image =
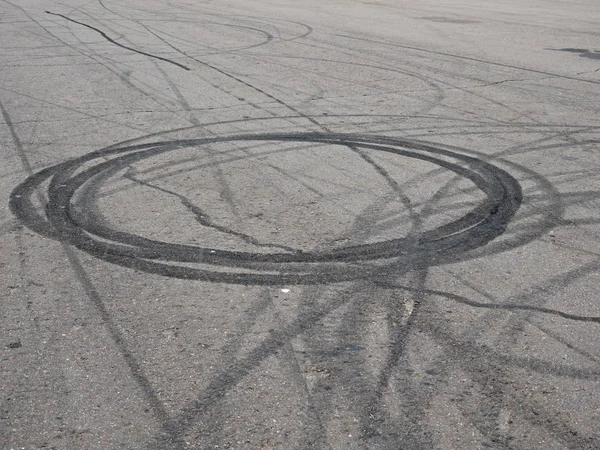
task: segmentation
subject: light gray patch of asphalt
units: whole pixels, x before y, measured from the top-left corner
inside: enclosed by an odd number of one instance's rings
[[[10,449],[482,449],[600,449],[600,348],[598,344],[600,267],[599,43],[600,6],[593,1],[413,2],[309,1],[209,2],[0,0],[0,147],[3,160],[0,201],[0,447]]]

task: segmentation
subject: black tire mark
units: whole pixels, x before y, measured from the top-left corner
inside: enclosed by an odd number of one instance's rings
[[[89,59],[100,65],[110,72],[115,74],[118,78],[128,86],[134,89],[145,97],[163,107],[168,108],[166,105],[162,104],[157,100],[146,92],[131,83],[123,74],[119,73],[107,65],[96,59],[92,56],[77,48],[65,42],[47,29],[46,27],[32,17],[25,9],[6,0],[1,0],[4,2],[22,11],[22,13],[54,39],[63,45],[68,47]],[[47,103],[82,115],[91,118],[99,119],[108,123],[112,123],[138,131],[146,131],[143,129],[134,127],[130,125],[126,125],[115,121],[106,119],[101,116],[91,114],[61,105],[41,100],[19,92],[2,87],[1,89],[21,95],[38,101]]]
[[[538,177],[537,184],[546,187],[538,200],[551,202],[543,207],[534,207],[532,213],[530,205],[529,214],[540,214],[545,217],[546,225],[542,222],[537,230],[530,227],[523,237],[529,240],[534,239],[536,234],[540,236],[549,229],[557,225],[564,212],[561,195],[557,193],[553,187]],[[504,368],[499,368],[490,375],[480,369],[474,372],[469,366],[464,368],[472,374],[474,381],[480,385],[485,400],[484,404],[479,406],[495,411],[499,409],[492,405],[499,405],[507,402],[502,386],[506,383],[511,383],[512,378],[504,372]],[[467,285],[488,299],[490,303],[481,304],[470,300],[449,294],[453,300],[460,301],[471,306],[480,308],[489,305],[491,310],[514,309],[532,313],[538,312],[557,315],[568,319],[597,322],[596,320],[568,314],[536,306],[514,304],[514,300],[531,302],[528,296],[524,295],[514,299],[507,305],[495,303],[493,297],[468,283]],[[563,442],[575,442],[568,426],[557,422],[557,417],[552,417],[549,413],[542,423],[525,414],[524,419],[545,428]],[[474,416],[470,410],[466,410],[466,415],[470,417],[476,427],[489,439],[495,442],[503,442],[503,438],[500,438],[494,425],[490,423],[489,419],[500,420],[497,414],[490,416],[486,414],[481,417]],[[503,348],[510,347],[512,341],[518,334],[524,321],[530,321],[528,316],[509,315],[507,324],[503,327],[506,332],[500,333],[502,340],[509,338],[509,343],[502,343]],[[461,338],[465,341],[477,341],[479,335],[486,332],[490,326],[498,323],[498,316],[490,313],[480,319],[480,324],[472,328]],[[521,403],[519,391],[514,391],[511,395]],[[513,227],[513,233],[522,233],[517,227]],[[560,433],[555,430],[566,427],[567,431]],[[547,292],[548,288],[544,282],[543,292]],[[468,282],[455,275],[454,276],[464,283]],[[515,403],[509,401],[509,405]]]
[[[498,406],[507,402],[503,400],[507,394],[516,401],[508,404],[527,421],[544,429],[571,448],[596,448],[590,444],[595,440],[592,436],[585,436],[576,432],[567,425],[558,421],[560,414],[554,414],[550,411],[538,417],[530,413],[535,401],[524,398],[523,393],[530,389],[526,381],[522,387],[514,386],[516,379],[508,374],[507,368],[512,367],[520,370],[524,368],[543,375],[551,374],[555,376],[589,381],[600,380],[600,373],[594,367],[586,368],[572,368],[566,365],[557,365],[532,357],[513,356],[486,345],[476,344],[478,338],[470,332],[462,336],[456,336],[448,330],[446,325],[440,325],[424,320],[418,320],[415,326],[419,330],[435,338],[446,350],[443,354],[443,358],[433,364],[444,373],[438,374],[439,383],[444,383],[446,373],[459,367],[472,376],[472,380],[479,386],[490,410],[498,411]],[[455,406],[464,411],[465,415],[480,432],[496,443],[503,440],[489,420],[488,415],[476,416],[471,409],[457,402]],[[565,281],[569,283],[582,274],[593,273],[598,269],[600,261],[593,261],[585,266],[555,278],[548,287],[546,282],[540,286],[544,294],[551,292],[558,286],[563,286]],[[466,298],[443,291],[424,289],[423,295],[439,296],[473,306],[478,306]],[[405,290],[409,292],[417,292],[414,288],[385,280],[375,281],[383,288]],[[524,294],[510,298],[514,301],[529,297]],[[537,411],[547,409],[548,405],[536,407]],[[581,317],[564,317],[568,319],[578,319]],[[542,313],[555,313],[543,309]]]
[[[219,11],[217,12],[209,13],[205,12],[210,9],[207,5],[203,5],[202,14],[210,16],[215,16],[221,18],[227,18],[231,17],[236,18],[240,17],[251,22],[256,22],[260,24],[264,24],[269,25],[279,33],[279,38],[278,42],[286,42],[298,40],[308,36],[313,33],[313,29],[310,25],[300,22],[275,18],[269,18],[254,16],[239,14],[224,14],[216,9],[212,8],[213,11]],[[285,24],[294,24],[306,29],[306,31],[302,34],[285,39],[281,38],[281,34],[276,26],[268,22],[282,22]],[[187,7],[182,4],[173,5],[172,2],[168,2],[168,4],[177,8],[177,9],[198,12],[198,10]]]
[[[501,169],[473,158],[438,148],[410,141],[369,136],[309,133],[288,134],[244,135],[239,136],[167,142],[101,150],[46,169],[32,176],[14,190],[11,196],[11,209],[23,223],[35,231],[53,237],[58,233],[60,238],[97,257],[125,266],[173,277],[253,284],[313,283],[369,277],[377,268],[351,267],[356,263],[397,258],[389,267],[390,274],[438,263],[485,244],[504,232],[506,226],[519,207],[521,200],[521,190],[517,181]],[[352,146],[415,158],[439,165],[469,179],[486,194],[487,200],[462,218],[421,234],[415,244],[413,238],[400,238],[372,244],[357,245],[325,252],[266,253],[252,253],[206,248],[161,242],[110,229],[100,224],[80,223],[70,214],[72,196],[85,184],[93,184],[93,178],[107,171],[114,172],[136,161],[182,148],[206,144],[232,141],[261,141],[304,142]],[[31,193],[48,178],[52,178],[48,192],[49,202],[45,218],[40,216],[30,199]],[[172,264],[180,262],[222,266],[254,268],[258,273],[217,272]],[[105,157],[114,157],[72,176],[72,172],[83,165]],[[266,270],[279,272],[275,274],[259,273]],[[447,158],[459,161],[450,163]],[[466,163],[470,168],[461,167]],[[407,252],[407,242],[411,250]]]
[[[297,114],[302,115],[299,111],[272,95],[239,78],[232,75],[225,71],[220,69],[213,65],[203,61],[191,55],[172,44],[156,33],[148,29],[149,32],[177,52],[189,58],[202,65],[210,68],[225,76],[250,88],[264,95],[279,104],[291,110]],[[276,115],[252,102],[247,101],[247,103],[258,110],[263,111],[272,116]],[[216,89],[238,98],[238,97],[229,92],[217,85],[207,80],[204,80]],[[302,116],[304,117],[315,125],[320,126],[318,122],[307,116]]]
[[[315,406],[313,397],[309,390],[307,381],[302,372],[300,363],[290,340],[282,344],[277,354],[287,361],[295,376],[294,382],[301,386],[307,399],[307,424],[310,430],[309,440],[317,440],[325,436],[325,431],[323,426],[322,415]],[[221,431],[226,422],[227,411],[222,402],[218,401],[210,407],[210,418],[213,422],[210,427],[210,436],[208,441],[201,444],[206,448],[216,448],[226,440],[229,440],[230,436],[225,434]],[[272,308],[279,327],[283,327],[285,323],[281,319],[273,297],[273,290],[268,287],[263,287],[259,296],[259,304],[249,311],[249,319],[257,319],[259,314],[264,314],[268,308]],[[232,356],[243,344],[245,334],[240,334],[240,338],[221,352]],[[221,367],[235,367],[239,361],[233,356]],[[317,290],[313,293],[317,296],[322,287],[312,287]],[[234,386],[223,386],[225,392]],[[180,428],[179,433],[184,434],[186,430]],[[299,448],[307,448],[300,444]],[[203,428],[208,427],[203,422]],[[308,294],[302,297],[309,298]]]
[[[350,366],[347,377],[341,381],[347,402],[354,411],[360,423],[360,436],[363,448],[374,448],[395,450],[401,442],[403,448],[425,449],[434,447],[424,419],[426,403],[422,401],[421,386],[407,373],[411,363],[406,354],[412,333],[413,323],[418,315],[423,295],[421,291],[424,287],[428,276],[428,268],[404,275],[404,283],[414,286],[414,294],[411,300],[415,302],[412,311],[407,311],[405,301],[394,293],[389,295],[376,294],[381,300],[373,305],[384,308],[388,332],[386,336],[387,349],[386,353],[371,381],[363,374],[356,376],[356,363]],[[346,337],[349,342],[355,341],[361,333],[356,331],[365,327],[363,322],[368,313],[368,306],[360,302],[356,302],[344,325],[346,333],[342,333],[342,338]],[[358,351],[353,360],[359,360],[365,372],[372,362]],[[373,281],[373,290],[379,288],[376,276]],[[368,338],[368,328],[362,332],[362,338]],[[396,409],[396,414],[390,414],[389,409]],[[391,402],[401,403],[390,408]],[[396,371],[401,365],[403,370]],[[396,393],[395,397],[388,389]]]
[[[492,126],[503,129],[500,133],[521,133],[527,130],[540,130],[558,128],[578,128],[583,132],[600,130],[600,126],[591,125],[587,126],[583,126],[575,124],[543,124],[524,122],[490,122],[473,119],[455,118],[444,116],[427,114],[421,115],[391,114],[328,114],[328,118],[346,119],[349,118],[361,118],[396,119],[400,120],[405,119],[423,119],[446,120],[462,123],[473,124],[478,127]],[[130,139],[105,148],[107,149],[121,147],[138,142],[142,139],[151,139],[179,132],[192,130],[199,127],[195,125],[192,125],[183,127],[151,133],[144,136]],[[272,117],[259,117],[250,119],[238,119],[222,120],[214,122],[208,122],[198,125],[202,127],[231,124],[253,121],[269,121],[275,119]],[[282,116],[275,117],[278,119],[288,120],[304,118],[304,115],[294,114]],[[477,157],[489,157],[489,154],[470,152]],[[416,129],[422,130],[426,130],[431,128],[423,126]],[[3,88],[1,89],[19,94],[19,92]],[[463,130],[456,132],[464,134]],[[363,123],[371,123],[371,121],[366,121]],[[97,116],[89,116],[95,118]],[[429,132],[428,136],[432,136]]]
[[[433,87],[434,91],[438,93],[438,99],[434,101],[429,101],[430,105],[422,110],[420,113],[428,111],[439,105],[444,97],[444,90],[438,84],[442,84],[453,90],[457,90],[473,96],[477,97],[515,113],[522,117],[527,117],[534,122],[540,124],[540,122],[500,102],[495,101],[490,98],[474,92],[468,88],[464,88],[432,76],[426,77],[416,73],[385,66],[345,61],[329,60],[321,58],[309,57],[286,56],[276,55],[281,58],[294,59],[310,60],[328,62],[333,62],[337,64],[346,64],[361,67],[374,68],[386,71],[404,74],[420,79]],[[302,43],[302,45],[321,49],[324,47],[313,44]],[[403,95],[412,98],[422,99],[409,94],[408,92],[398,91]],[[352,53],[339,50],[338,53],[354,56]],[[308,71],[303,68],[302,70],[312,73],[319,73],[314,71]],[[262,60],[255,56],[254,56],[254,59]],[[451,108],[445,104],[445,108]],[[423,92],[421,91],[409,91],[412,92]],[[284,67],[289,66],[278,64]],[[275,64],[271,60],[270,64]],[[328,75],[321,74],[323,77]],[[270,57],[275,56],[271,54]]]
[[[218,25],[243,30],[248,30],[265,35],[265,39],[261,42],[254,44],[236,48],[226,49],[219,49],[212,47],[204,46],[212,51],[203,54],[203,56],[215,55],[219,55],[260,47],[269,43],[275,38],[269,33],[259,29],[245,26],[211,22],[207,22],[212,25]],[[165,42],[168,42],[158,34],[166,35],[177,40],[198,45],[197,43],[183,39],[182,38],[156,29],[143,24],[137,21],[133,22],[139,24],[150,33]]]
[[[482,99],[506,109],[510,111],[514,112],[520,116],[528,118],[534,122],[540,123],[531,117],[500,102],[493,100],[490,98],[474,92],[469,88],[458,86],[434,77],[431,75],[427,78],[427,82],[431,84],[435,81],[440,84],[443,84],[454,90],[458,90]],[[302,43],[302,45],[319,48],[321,49],[325,47],[315,45],[315,44]],[[496,82],[492,83],[488,83],[481,86],[473,86],[476,87],[482,87],[502,83],[500,82]],[[353,56],[353,54],[346,51],[339,50],[338,52]],[[441,91],[441,87],[434,85],[436,90]],[[436,73],[439,73],[439,68],[435,68]],[[336,35],[336,36],[347,37],[347,36]],[[328,41],[327,45],[331,45]],[[354,38],[360,40],[360,38]],[[306,59],[312,59],[311,57]],[[449,109],[449,106],[445,107]],[[340,61],[339,63],[344,63]]]
[[[433,390],[413,381],[413,377],[401,371],[396,373],[396,382],[401,384],[401,390],[407,397],[402,403],[406,403],[410,406],[405,407],[407,418],[413,419],[409,421],[405,420],[403,428],[409,430],[411,438],[423,443],[423,438],[428,440],[428,445],[411,445],[410,448],[432,448],[431,437],[429,433],[424,427],[424,423],[421,419],[425,418],[425,411],[428,400],[433,394]],[[409,339],[413,335],[408,332],[417,318],[415,314],[410,314],[408,326],[400,328],[396,333],[401,340],[396,346],[392,348],[388,370],[382,371],[381,383],[376,391],[383,393],[383,389],[389,386],[393,368],[397,367]],[[420,214],[424,220],[434,214],[436,210],[436,206],[442,198],[446,198],[452,186],[461,178],[458,175],[435,192],[431,199],[423,203]],[[421,302],[429,290],[425,290],[426,273],[423,273],[423,279],[417,288],[408,288],[404,290],[409,292],[416,298],[415,307],[415,313],[420,309]],[[485,435],[488,436],[487,427],[482,428],[479,422],[474,425]],[[373,437],[381,433],[379,429],[375,428],[370,432]],[[376,411],[381,402],[381,398],[370,408]],[[486,401],[490,401],[493,397],[487,394]],[[495,443],[502,439],[494,438]],[[382,418],[375,416],[382,422]],[[376,278],[374,283],[378,283]],[[405,442],[398,440],[395,442]],[[469,191],[474,190],[470,187]]]
[[[147,447],[153,450],[170,449],[173,441],[178,442],[186,432],[205,415],[222,402],[228,392],[236,386],[265,360],[287,345],[291,340],[312,329],[318,324],[320,320],[342,307],[353,297],[364,294],[367,288],[353,283],[350,287],[341,290],[324,304],[319,304],[310,310],[306,310],[304,315],[280,328],[272,330],[269,336],[246,356],[237,360],[234,365],[226,367],[223,371],[213,378],[203,390],[197,394],[196,398],[183,407],[170,422],[171,428],[163,430]]]
[[[560,224],[560,219],[564,212],[564,207],[562,204],[562,196],[555,190],[553,186],[529,170],[527,178],[536,180],[538,185],[546,188],[542,191],[546,193],[536,200],[549,200],[551,204],[544,209],[534,208],[536,215],[540,213],[547,218],[545,220],[546,224],[542,222],[537,230],[532,228],[526,229],[526,234],[521,237],[531,241],[532,240],[542,235],[548,230],[556,225]],[[496,320],[491,316],[482,320],[483,326],[478,328],[483,331],[485,327],[490,321],[494,322]],[[508,329],[503,335],[514,336],[516,332],[514,325],[514,319],[512,329]],[[500,155],[510,154],[514,153],[513,149],[509,149],[494,155],[496,157]],[[472,329],[469,336],[464,339],[475,339],[476,335]],[[513,227],[513,233],[520,233],[519,227]],[[486,254],[493,252],[493,248],[486,249]],[[545,309],[542,309],[542,312],[549,312]],[[544,138],[537,142],[544,142]],[[534,146],[533,151],[538,150]]]
[[[282,38],[278,28],[275,26],[271,25],[279,34],[279,38],[275,40],[275,37],[270,33],[262,29],[249,26],[212,22],[205,22],[208,23],[259,32],[266,35],[266,40],[259,43],[237,48],[222,50],[224,49],[215,49],[215,51],[205,55],[232,53],[258,47],[274,42],[287,42],[301,39],[311,34],[313,30],[311,26],[298,22],[278,19],[279,21],[300,26],[306,29],[304,33],[288,38]],[[236,14],[223,14],[207,13],[203,11],[204,15],[217,17],[223,19],[240,17],[250,22],[255,22],[261,25],[270,25],[267,21],[262,21],[255,17]],[[98,0],[102,7],[108,11],[116,15],[137,23],[152,33],[151,29],[157,32],[156,28],[148,27],[139,21],[130,18],[117,12],[112,9],[108,8],[102,0]],[[172,22],[191,23],[199,23],[195,20],[186,20],[178,18],[174,14]],[[156,12],[136,7],[133,12],[145,11],[144,12],[156,15]],[[175,6],[179,10],[186,10],[185,5],[179,4]],[[178,37],[165,33],[172,37],[179,39]],[[147,19],[147,21],[152,21],[155,19]],[[128,7],[125,5],[119,5],[123,7]],[[191,11],[197,12],[196,9]]]
[[[263,90],[213,65],[199,59],[178,48],[157,34],[149,30],[154,36],[155,36],[169,46],[179,53],[191,59],[204,66],[208,67],[217,72],[260,93],[297,114],[302,116],[307,120],[325,131],[330,131],[324,127],[317,121],[311,117],[302,113],[295,108]],[[262,110],[274,116],[274,114],[251,102],[246,102],[257,109]],[[211,83],[214,88],[225,91],[217,85]]]
[[[589,352],[576,345],[572,344],[558,333],[545,327],[546,326],[541,325],[530,318],[527,318],[526,321],[530,324],[555,341],[563,345],[570,350],[582,356],[592,362],[600,366],[600,355],[596,355]]]
[[[543,179],[536,173],[532,171],[526,171],[524,177],[519,179],[535,182],[541,186],[543,192],[552,192],[554,205],[551,209],[546,209],[546,211],[554,210],[554,214],[550,214],[553,218],[551,227],[563,223],[562,219],[558,218],[558,211],[563,211],[564,207],[560,205],[558,200],[561,195],[548,181]],[[332,115],[327,116],[331,118],[346,118],[373,117],[382,119],[386,118],[393,120],[396,116],[380,115],[372,115],[366,116],[358,114],[352,115]],[[163,175],[152,178],[145,181],[153,181],[188,171],[202,168],[208,165],[202,164],[190,169],[183,169],[169,172]],[[149,134],[147,138],[154,137],[158,137],[180,131],[191,130],[199,126],[190,126],[168,131]],[[235,120],[221,121],[201,124],[200,127],[208,127],[213,125],[230,124],[241,122],[247,122],[249,119],[233,119]],[[513,133],[523,133],[525,128],[534,130],[547,128],[549,125],[528,124],[522,123],[517,125],[524,128]],[[477,158],[489,158],[489,154],[474,152],[468,149],[467,153],[470,153]],[[535,196],[528,195],[528,199],[534,199],[540,201],[546,199],[547,193]],[[509,164],[517,171],[523,171],[523,167],[503,160],[503,163]],[[590,131],[595,131],[599,127],[589,127],[584,129],[571,132],[576,133]],[[425,135],[408,135],[412,139],[416,139],[426,136],[430,138],[432,134],[428,133]],[[273,120],[272,117],[251,118],[252,121],[258,121]],[[288,151],[289,150],[276,150],[262,153],[263,155],[272,154]],[[227,160],[222,160],[221,163],[243,159],[242,157],[232,157]],[[303,118],[303,116],[288,116],[278,117],[288,120],[296,118]],[[121,143],[123,145],[133,143],[140,140],[135,138]],[[520,153],[520,146],[508,151],[514,150],[514,154]],[[494,125],[502,129],[511,126],[507,124],[505,125]],[[560,147],[560,144],[549,146],[547,148],[555,148]],[[115,191],[108,191],[102,195],[111,195]],[[167,165],[160,165],[155,167],[160,170]],[[508,133],[511,131],[507,129],[497,133]],[[458,132],[462,135],[467,134],[462,130]],[[479,121],[464,120],[468,123]],[[407,118],[404,116],[397,116],[399,119]],[[422,118],[431,118],[431,116],[423,116]],[[572,128],[568,124],[563,127]],[[479,135],[482,132],[472,132]],[[429,141],[420,141],[427,144]],[[531,148],[530,151],[535,151],[535,148]],[[421,204],[416,204],[413,206],[421,206]],[[429,126],[424,129],[430,130]],[[457,133],[447,133],[452,135]],[[455,149],[460,150],[457,146]],[[434,145],[434,143],[428,143]]]
[[[188,71],[192,70],[188,67],[175,61],[155,55],[150,54],[130,47],[124,45],[114,40],[101,30],[97,28],[79,21],[70,18],[64,15],[57,13],[46,11],[46,13],[52,15],[61,17],[69,21],[80,25],[88,28],[98,33],[109,42],[117,46],[135,53],[143,55],[151,58],[156,59],[172,64],[181,68]]]
[[[559,78],[600,85],[599,81],[584,79],[571,76],[567,76],[554,73],[525,68],[506,64],[489,61],[477,58],[459,55],[431,50],[388,42],[356,37],[347,35],[338,35],[337,36],[349,39],[381,44],[389,46],[401,48],[443,56],[477,62],[480,63],[523,71],[545,75],[555,78]]]
[[[192,23],[196,24],[200,23],[207,24],[216,25],[253,31],[265,35],[264,41],[254,44],[235,48],[225,49],[219,49],[206,46],[208,48],[215,51],[205,54],[208,55],[230,53],[242,50],[245,50],[265,45],[272,41],[275,38],[269,33],[261,29],[246,26],[212,22],[187,21],[177,20],[172,20],[169,22],[186,23]],[[120,17],[139,25],[158,38],[169,45],[171,45],[158,34],[164,34],[176,39],[189,43],[196,44],[196,42],[186,40],[172,34],[160,31],[153,27],[146,25],[140,21],[128,17],[117,12],[112,9],[108,8],[102,0],[98,0],[98,3],[107,11]]]
[[[420,321],[415,327],[435,338],[445,350],[444,361],[455,361],[465,372],[469,373],[482,390],[484,395],[496,400],[495,406],[499,404],[507,393],[515,400],[510,406],[528,422],[541,428],[570,448],[587,449],[598,448],[598,436],[579,433],[566,424],[559,421],[561,413],[554,414],[547,410],[548,404],[537,405],[537,413],[532,415],[531,410],[535,402],[524,395],[530,388],[525,380],[521,381],[518,377],[511,377],[505,370],[509,367],[524,369],[546,375],[551,374],[558,377],[590,381],[600,381],[600,372],[594,368],[574,368],[564,364],[555,364],[533,357],[520,357],[502,353],[484,344],[478,344],[470,339],[459,339],[445,328]],[[475,417],[472,412],[467,411],[474,425],[485,435],[494,438],[495,431],[490,426],[485,417]],[[522,386],[513,386],[516,382]]]
[[[211,64],[199,60],[178,49],[165,41],[170,46],[184,55],[193,59],[199,63],[212,69],[227,77],[232,79],[262,94],[295,113],[301,116],[327,133],[331,133],[331,130],[310,116],[302,113],[294,107],[286,103],[280,99],[253,85]],[[388,183],[397,193],[406,207],[407,207],[412,218],[416,217],[408,200],[398,188],[397,183],[391,179],[385,170],[381,167],[364,152],[359,149],[354,145],[348,143],[347,147],[360,156],[366,161],[381,175],[385,178]],[[415,223],[412,229],[417,229],[419,224]],[[425,109],[433,108],[433,105]]]
[[[488,405],[496,405],[495,410],[497,409],[497,405],[501,404],[504,396],[501,390],[495,388],[490,391],[487,386],[489,382],[489,378],[478,372],[473,372],[474,378],[481,383],[485,398]],[[484,419],[477,417],[473,417],[474,425],[489,439],[495,442],[503,442],[505,439],[498,435],[494,425],[489,422],[485,417],[492,418],[484,415]],[[464,303],[468,304],[475,307],[481,307],[482,305],[464,298]],[[582,319],[582,317],[576,317],[558,312],[557,315],[576,320]],[[560,435],[560,439],[567,442],[573,442],[569,438],[568,432]],[[548,308],[537,308],[537,312],[552,313]],[[504,306],[500,306],[493,304],[489,306],[493,309],[504,309]],[[552,212],[560,215],[561,208],[560,207]],[[473,336],[470,335],[464,339],[474,340]],[[592,322],[597,322],[596,318],[592,318]],[[502,377],[511,380],[507,375]],[[466,415],[472,415],[469,410]],[[588,318],[583,318],[584,321],[588,321]],[[480,405],[480,407],[485,407],[485,405]],[[556,423],[553,418],[552,423]],[[425,293],[431,292],[426,290]],[[486,160],[490,157],[485,157]],[[422,214],[426,213],[423,210]],[[530,309],[525,307],[525,310]],[[459,298],[452,298],[456,300]],[[486,320],[484,324],[488,323]]]
[[[494,297],[471,283],[456,276],[463,284],[489,300],[492,309],[514,309],[524,311],[526,315],[512,315],[507,318],[507,324],[502,327],[505,332],[499,332],[503,337],[514,338],[524,321],[536,326],[531,319],[531,315],[537,312],[556,315],[569,320],[598,323],[598,318],[573,315],[537,306],[541,302],[586,274],[597,272],[600,262],[596,260],[545,281],[523,293],[510,297],[506,304],[493,304]],[[535,402],[530,399],[529,407],[524,409],[523,393],[530,389],[526,382],[524,387],[509,389],[508,393],[515,401],[509,404],[520,411],[525,420],[546,430],[571,448],[596,448],[583,443],[593,441],[593,437],[586,437],[574,431],[568,424],[570,420],[565,417],[564,422],[560,421],[561,409],[548,410],[548,404],[535,408],[546,412],[539,417],[529,413]],[[593,369],[572,369],[565,365],[554,365],[546,361],[515,357],[507,355],[514,352],[514,343],[502,343],[500,348],[482,350],[490,361],[499,358],[514,359],[514,368],[524,368],[524,361],[532,362],[526,366],[529,370],[544,375],[551,374],[558,376],[591,381],[600,379],[600,375]],[[471,373],[483,391],[487,392],[491,384],[505,389],[514,383],[514,378],[505,373],[507,363],[495,363],[486,365],[486,371],[466,365],[462,368]],[[473,327],[461,336],[451,338],[465,343],[478,342],[478,337],[492,323],[498,323],[497,314],[495,318],[490,313],[474,331]],[[481,307],[469,299],[446,292],[430,290],[430,295],[439,296],[477,307]],[[444,336],[440,338],[444,345],[449,345],[457,355],[459,349],[448,343],[449,332],[444,331]],[[481,418],[473,417],[474,422],[478,427],[482,425]],[[467,359],[464,354],[461,358],[455,360],[460,364]],[[403,289],[403,287],[391,284],[392,289]],[[558,341],[570,348],[569,344],[563,340]],[[597,359],[592,359],[593,365],[597,366]],[[490,375],[488,367],[494,369]],[[449,361],[445,353],[444,361]],[[530,305],[522,305],[526,301]],[[439,331],[433,328],[429,331]],[[511,308],[503,308],[507,305]]]
[[[142,392],[153,414],[166,430],[170,430],[169,417],[141,366],[128,346],[125,337],[111,316],[103,300],[93,285],[75,252],[67,243],[61,242],[62,248],[74,273],[77,280],[100,316],[108,332],[119,351],[128,368],[135,383]],[[9,114],[0,100],[0,111],[11,135],[17,153],[26,172],[33,176],[32,167],[21,140],[16,132]],[[29,194],[35,194],[41,204],[45,204],[45,200],[36,186]],[[55,232],[49,227],[43,227],[44,233],[51,238]],[[182,449],[182,443],[174,438],[173,444]]]
[[[247,310],[245,315],[242,320],[234,325],[238,337],[232,339],[228,342],[220,349],[221,359],[220,363],[222,367],[230,367],[236,364],[236,355],[244,345],[247,334],[259,321],[268,311],[272,304],[271,299],[267,291],[270,288],[262,288],[260,293],[251,307]],[[211,431],[207,442],[203,442],[204,448],[218,448],[218,439],[222,437],[222,430],[226,419],[224,417],[227,411],[223,402],[217,401],[213,403],[210,416],[206,417],[206,422],[202,425]],[[172,440],[174,436],[181,436],[177,439],[182,439],[183,435],[181,428],[180,429],[164,430],[165,436],[168,440]]]
[[[361,63],[342,60],[332,60],[321,58],[301,56],[303,57],[284,55],[276,55],[272,54],[267,55],[271,58],[276,57],[288,59],[295,59],[347,65],[357,67],[380,70],[403,75],[418,79],[431,86],[433,91],[437,93],[436,99],[432,100],[424,100],[421,98],[410,95],[406,92],[401,93],[407,97],[424,101],[429,104],[417,111],[414,111],[406,115],[405,118],[412,117],[425,113],[440,105],[445,95],[442,89],[429,78],[427,78],[415,72],[385,66]],[[316,74],[320,76],[339,80],[338,78],[313,70],[308,70],[306,67],[290,67],[295,70],[301,70],[308,73]],[[264,60],[257,55],[247,53],[246,56],[264,62]],[[351,53],[336,49],[338,54],[345,54],[349,56],[355,56]],[[290,66],[280,63],[275,63],[270,59],[269,64],[276,64],[289,69]],[[320,48],[319,46],[303,42],[301,45]],[[349,83],[354,83],[346,79],[342,78],[342,81]],[[361,82],[357,85],[364,86]],[[387,94],[392,94],[388,91]]]
[[[538,150],[538,147],[531,147],[531,143],[525,146],[512,147],[488,156],[481,156],[488,161],[493,160],[500,161],[514,167],[519,171],[525,174],[524,179],[534,181],[541,189],[542,195],[536,199],[538,203],[544,200],[549,204],[541,208],[534,205],[531,209],[530,213],[537,214],[542,216],[542,220],[538,221],[538,226],[525,228],[525,233],[519,236],[520,231],[517,227],[513,228],[513,233],[517,234],[518,238],[512,240],[511,247],[519,242],[529,241],[540,237],[553,228],[560,224],[565,213],[565,206],[563,197],[551,183],[533,171],[522,167],[519,169],[513,164],[500,157],[503,156],[517,154],[523,151],[523,147],[530,152]],[[544,137],[533,142],[539,144],[545,142],[548,138]],[[555,145],[547,146],[538,146],[541,149],[560,147],[560,145]],[[513,336],[515,330],[507,329],[506,334]],[[471,329],[470,339],[475,337],[476,331]],[[486,255],[495,250],[492,248],[487,248]],[[480,333],[484,331],[485,326],[479,328]],[[487,323],[487,319],[483,318],[482,323]],[[581,131],[572,131],[572,133],[577,133]]]

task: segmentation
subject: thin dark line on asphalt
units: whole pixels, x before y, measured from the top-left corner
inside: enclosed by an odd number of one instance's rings
[[[165,429],[169,430],[171,421],[167,412],[157,396],[149,380],[146,376],[142,368],[127,345],[125,337],[114,322],[100,295],[89,278],[79,259],[72,248],[66,244],[63,244],[63,248],[72,267],[78,281],[86,294],[98,311],[112,338],[130,370],[132,376],[138,385],[143,391],[153,411]],[[175,442],[179,447],[183,447],[182,442]]]
[[[422,291],[406,286],[394,284],[389,286],[395,288],[417,293],[443,297],[476,308],[483,308],[499,310],[520,311],[528,311],[554,315],[570,320],[586,322],[591,322],[600,324],[600,317],[596,316],[584,316],[567,313],[562,311],[539,306],[515,303],[487,303],[471,300],[464,296],[438,290],[422,289]],[[586,272],[598,269],[598,261],[594,261]],[[467,285],[472,289],[474,289],[472,285]]]
[[[140,184],[178,198],[184,207],[195,216],[196,221],[205,227],[212,228],[222,233],[228,234],[239,238],[245,242],[258,247],[266,247],[277,248],[297,254],[297,250],[289,246],[266,243],[261,242],[250,235],[215,223],[207,213],[197,206],[188,198],[171,190],[166,189],[135,177],[131,169],[122,176],[134,183]]]
[[[360,38],[341,34],[335,34],[335,36],[351,39],[375,43],[412,50],[460,59],[471,61],[507,68],[545,75],[553,77],[566,79],[600,85],[600,81],[589,80],[566,75],[532,69],[506,64],[494,62],[477,58],[438,51],[388,42],[364,38]]]
[[[7,126],[11,135],[13,141],[17,150],[18,156],[23,166],[27,171],[29,176],[33,175],[33,170],[29,160],[26,155],[21,141],[15,129],[10,116],[4,106],[0,100],[0,111],[2,115],[3,119]]]
[[[100,315],[112,338],[130,370],[132,376],[137,384],[142,390],[155,415],[160,421],[164,429],[170,430],[170,419],[165,409],[159,400],[143,370],[128,347],[124,336],[112,319],[100,295],[89,278],[74,250],[65,242],[60,242],[77,280]],[[25,170],[31,176],[33,172],[31,164],[25,152],[22,142],[15,129],[10,116],[3,103],[0,100],[0,112],[9,130],[18,155]],[[40,203],[44,204],[45,200],[38,189],[37,193]],[[178,446],[183,447],[181,443],[177,441]]]
[[[190,71],[191,69],[184,65],[166,58],[144,52],[124,45],[116,41],[109,36],[104,32],[97,28],[79,21],[72,19],[62,14],[45,11],[48,14],[61,17],[69,21],[80,25],[88,28],[98,33],[108,41],[113,44],[124,49],[146,56],[166,62],[177,66],[185,70]]]

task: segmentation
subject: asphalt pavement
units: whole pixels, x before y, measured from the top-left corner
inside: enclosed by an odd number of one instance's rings
[[[600,5],[597,1],[519,0],[379,0],[222,0],[0,0],[0,449],[273,449],[388,450],[439,449],[600,449]]]

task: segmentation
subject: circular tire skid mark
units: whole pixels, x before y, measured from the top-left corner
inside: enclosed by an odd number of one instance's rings
[[[312,284],[338,282],[375,277],[399,275],[408,271],[451,262],[469,250],[480,247],[502,234],[522,202],[522,192],[518,181],[501,168],[471,156],[415,141],[370,135],[305,132],[301,133],[280,133],[246,134],[211,138],[185,139],[106,148],[45,169],[33,175],[16,187],[11,196],[10,205],[13,212],[27,227],[41,234],[70,244],[100,259],[129,268],[170,277],[241,284]],[[117,230],[93,220],[87,220],[72,212],[74,198],[95,182],[102,183],[126,166],[148,158],[184,149],[225,142],[236,143],[249,141],[280,142],[338,145],[356,149],[377,151],[432,163],[469,180],[486,195],[484,201],[460,218],[414,236],[401,237],[367,244],[352,245],[327,251],[299,251],[266,253],[237,251],[160,241]],[[47,184],[48,201],[42,215],[32,199],[36,190]]]

